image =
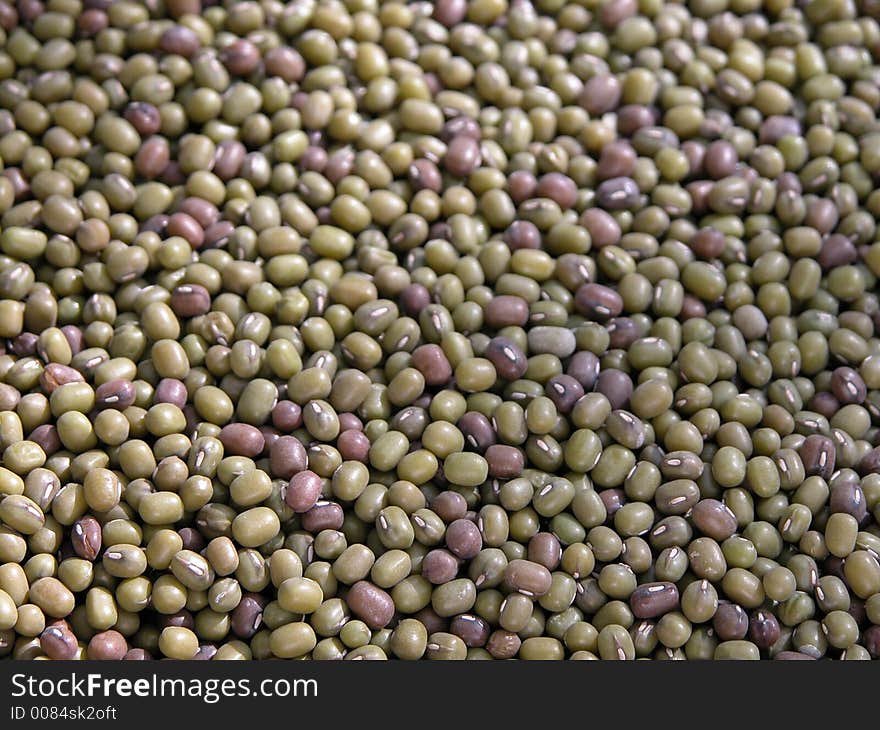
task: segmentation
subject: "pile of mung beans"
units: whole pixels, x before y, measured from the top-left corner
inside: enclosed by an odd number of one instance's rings
[[[880,657],[880,190],[880,2],[873,0],[230,0],[1,0],[0,22],[0,655],[15,659],[870,659]]]

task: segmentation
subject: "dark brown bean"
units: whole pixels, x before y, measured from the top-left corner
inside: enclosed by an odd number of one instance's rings
[[[594,283],[586,283],[580,287],[575,294],[574,304],[580,313],[597,321],[604,321],[619,316],[623,308],[623,300],[617,292],[609,287]]]
[[[735,515],[724,503],[714,499],[703,499],[693,507],[690,517],[694,525],[705,535],[712,538],[720,543],[735,533],[737,529],[737,521]]]
[[[121,379],[115,379],[99,385],[95,392],[95,407],[98,409],[110,409],[123,410],[134,404],[136,396],[136,390],[134,384],[129,381]]]
[[[89,642],[87,650],[88,658],[94,660],[119,660],[123,658],[128,650],[128,646],[125,637],[117,631],[111,629],[95,634]]]
[[[35,442],[43,449],[47,456],[51,456],[62,448],[62,444],[55,425],[51,424],[43,424],[32,431],[28,436],[28,440]]]
[[[516,170],[509,175],[507,179],[508,192],[515,206],[535,196],[535,192],[537,187],[537,180],[531,172],[524,170]]]
[[[520,297],[513,295],[502,295],[493,298],[485,307],[485,318],[486,324],[494,329],[499,329],[510,326],[524,326],[528,320],[529,314],[528,303]]]
[[[180,627],[193,629],[195,625],[195,621],[191,612],[185,609],[172,614],[161,615],[158,620],[158,624],[160,628],[175,627]]]
[[[484,456],[488,464],[489,475],[494,478],[503,479],[511,479],[520,476],[524,467],[524,456],[521,450],[512,446],[500,444],[492,444],[486,450]]]
[[[629,601],[630,607],[635,617],[644,619],[657,617],[676,609],[679,604],[679,593],[675,584],[670,582],[656,582],[639,585],[630,596]]]
[[[824,239],[819,253],[816,258],[817,262],[821,265],[823,269],[828,270],[836,267],[854,263],[858,257],[858,253],[854,244],[849,238],[841,234],[833,233]]]
[[[367,463],[369,456],[369,452],[371,445],[369,438],[362,432],[354,430],[342,431],[337,439],[337,447],[343,459],[358,461],[363,463]]]
[[[469,560],[478,554],[482,548],[482,537],[480,531],[474,523],[467,519],[458,519],[449,524],[446,531],[446,544],[451,553],[464,560]]]
[[[495,629],[487,640],[486,647],[487,651],[496,659],[511,659],[516,656],[522,643],[522,641],[516,633],[500,629]]]
[[[410,165],[408,172],[410,183],[415,191],[426,189],[438,192],[442,191],[442,174],[435,163],[430,160],[423,158],[419,158]],[[447,167],[449,163],[448,158],[449,153],[447,151]]]
[[[808,409],[818,413],[830,419],[840,408],[840,404],[833,394],[827,391],[821,391],[814,394],[808,403]]]
[[[474,614],[460,614],[452,619],[450,623],[450,633],[457,635],[464,641],[465,645],[472,648],[484,646],[488,640],[491,630],[489,623],[484,619]]]
[[[201,224],[189,214],[182,212],[177,212],[170,216],[166,227],[167,233],[174,236],[179,236],[185,239],[194,249],[198,249],[204,243],[204,230]]]
[[[830,438],[819,434],[810,434],[799,447],[799,454],[804,466],[806,476],[817,475],[827,480],[834,474],[836,459],[836,450]]]
[[[627,501],[625,492],[623,490],[611,488],[612,489],[605,489],[599,492],[599,496],[603,503],[608,517],[612,518],[619,509],[626,504]]]
[[[430,386],[440,386],[448,382],[452,376],[452,368],[445,354],[439,345],[428,344],[417,347],[412,354],[413,366],[424,376],[426,384]]]
[[[439,493],[431,502],[431,510],[437,514],[447,524],[463,517],[467,512],[467,502],[463,496],[457,492],[449,491],[445,491]]]
[[[545,389],[546,394],[553,402],[560,413],[566,414],[570,412],[576,403],[584,394],[584,388],[578,380],[570,375],[558,375],[549,379],[546,384]]]
[[[475,411],[469,411],[462,415],[457,424],[468,446],[479,453],[484,453],[488,447],[497,442],[497,436],[491,423],[485,415]]]
[[[435,585],[441,585],[455,579],[458,573],[459,567],[459,561],[450,551],[443,549],[435,549],[430,551],[424,556],[421,566],[421,576]]]
[[[315,534],[323,530],[338,530],[343,526],[344,514],[342,507],[338,504],[334,502],[319,501],[310,509],[302,515],[301,520],[302,528]]]
[[[178,208],[178,212],[186,214],[192,218],[203,228],[213,224],[219,220],[220,214],[216,206],[206,200],[196,197],[188,197],[183,200]]]
[[[183,542],[183,549],[195,552],[200,552],[206,547],[206,541],[204,536],[197,529],[190,527],[184,527],[177,531]]]
[[[801,136],[801,123],[794,117],[789,116],[771,115],[766,118],[762,123],[759,130],[759,140],[760,144],[776,144],[782,137],[789,136]]]
[[[548,569],[542,565],[531,561],[520,559],[516,559],[509,562],[505,569],[504,577],[506,582],[510,584],[513,589],[527,596],[534,597],[539,597],[545,594],[550,588],[552,579]]]
[[[240,142],[236,140],[224,140],[217,144],[215,152],[214,163],[212,172],[217,175],[220,179],[225,181],[238,176],[247,153],[245,146]]]
[[[394,602],[389,594],[377,586],[367,581],[357,581],[349,590],[345,599],[353,614],[362,620],[372,629],[377,630],[383,628],[389,624],[394,614]]]
[[[168,142],[164,137],[152,136],[145,140],[141,145],[134,158],[134,166],[139,175],[148,179],[154,179],[160,176],[169,164],[170,158],[170,148]]]
[[[620,101],[622,92],[619,80],[611,74],[596,74],[585,83],[579,98],[579,104],[594,116],[601,115],[616,109]]]
[[[157,107],[147,102],[136,101],[128,104],[123,114],[124,118],[131,124],[142,137],[148,137],[159,133],[161,129],[161,116]]]
[[[733,175],[738,160],[738,156],[736,150],[731,143],[723,140],[717,140],[709,144],[707,148],[704,161],[705,169],[709,176],[716,180]]]
[[[163,32],[159,39],[159,48],[166,53],[179,55],[188,58],[192,57],[201,46],[198,35],[192,29],[179,25],[174,25]]]
[[[644,335],[643,329],[632,319],[628,317],[617,317],[608,322],[606,329],[610,336],[609,343],[611,348],[616,349],[628,349],[631,344]]]
[[[578,190],[577,186],[571,178],[559,172],[551,172],[542,176],[538,181],[536,192],[537,197],[550,199],[556,202],[563,211],[573,208],[577,200]]]
[[[817,198],[807,209],[804,224],[805,225],[816,230],[821,234],[826,235],[831,233],[837,224],[839,219],[839,215],[836,207],[832,201],[824,198]]]
[[[153,657],[146,649],[140,648],[133,648],[128,650],[122,660],[131,661],[148,661],[153,659]]]
[[[713,628],[721,641],[740,640],[747,635],[749,627],[749,619],[743,608],[737,604],[722,601],[719,605],[713,618]]]
[[[270,468],[273,475],[279,478],[290,480],[296,474],[305,470],[308,465],[308,458],[305,448],[299,440],[292,436],[280,436],[274,443],[270,450]]]
[[[252,457],[260,455],[265,445],[264,437],[258,428],[247,424],[239,423],[225,425],[217,436],[227,453],[237,455]]]
[[[406,286],[399,296],[398,301],[404,313],[412,317],[417,317],[422,310],[431,303],[431,297],[430,293],[426,287],[417,283],[413,283]]]
[[[847,366],[843,366],[835,369],[832,373],[830,385],[831,391],[841,404],[862,404],[867,396],[867,388],[864,381],[858,372],[852,368]]]
[[[466,0],[438,0],[433,5],[433,18],[438,22],[448,28],[455,26],[464,20],[467,12],[467,4]]]
[[[109,26],[109,20],[107,14],[99,8],[90,8],[85,10],[77,19],[77,28],[84,37],[92,37]],[[3,6],[8,8],[12,6],[7,5]]]
[[[630,398],[633,392],[633,385],[632,381],[628,375],[622,371],[615,369],[608,369],[600,372],[595,385],[595,391],[604,394],[609,401],[613,409],[621,409],[626,407],[629,403]]]
[[[530,539],[528,544],[527,553],[528,560],[542,565],[550,571],[556,570],[560,562],[562,554],[562,548],[559,540],[552,532],[539,532]]]
[[[75,658],[78,651],[77,638],[70,629],[66,621],[61,620],[51,622],[40,635],[40,646],[43,651],[50,659],[59,660],[70,660]]]
[[[154,392],[154,403],[170,403],[182,408],[186,404],[188,396],[186,386],[182,381],[172,378],[163,378],[157,385]]]
[[[597,179],[602,180],[618,177],[630,177],[635,169],[637,155],[631,144],[625,140],[618,140],[604,146],[600,154],[599,160],[596,171]]]
[[[785,650],[777,653],[773,658],[774,660],[785,661],[815,661],[818,657],[810,656],[798,651]],[[876,658],[875,654],[871,655]]]
[[[859,524],[866,518],[868,510],[865,495],[860,484],[856,482],[844,482],[833,486],[830,492],[829,506],[831,513],[843,513],[851,515]]]
[[[102,533],[101,526],[95,518],[90,516],[85,516],[75,521],[71,529],[71,542],[75,553],[80,557],[93,562],[100,552],[102,544]]]
[[[233,41],[222,49],[219,56],[221,61],[231,73],[237,76],[246,76],[254,71],[260,63],[261,59],[260,52],[256,45],[246,39],[240,38]]]
[[[211,296],[206,288],[198,284],[184,284],[173,288],[170,305],[175,314],[180,317],[193,317],[209,313],[211,306]]]
[[[323,487],[323,481],[315,472],[305,469],[293,474],[290,478],[284,497],[285,501],[295,512],[304,513],[312,509],[316,504],[321,495]]]
[[[714,228],[707,227],[701,229],[694,234],[689,244],[692,251],[701,258],[709,260],[714,259],[720,256],[724,250],[725,244],[725,238],[723,234]]]
[[[654,112],[650,108],[643,105],[632,104],[623,106],[618,110],[617,119],[617,129],[620,136],[631,137],[640,129],[651,126],[656,122],[656,117]]]
[[[261,594],[245,594],[231,614],[230,627],[235,635],[242,639],[249,639],[256,633],[262,624],[262,615],[266,600]]]
[[[68,383],[74,383],[85,382],[85,379],[79,371],[71,367],[57,363],[48,363],[40,375],[40,383],[41,387],[46,394],[50,395],[59,387]]]
[[[502,337],[494,337],[487,345],[483,356],[492,362],[499,377],[511,381],[521,378],[525,373],[528,367],[528,359],[521,349],[509,339]]]
[[[297,404],[288,400],[280,400],[272,409],[272,425],[283,431],[292,431],[300,427],[302,423],[302,414],[301,407]]]
[[[600,365],[599,358],[591,352],[585,351],[575,352],[570,359],[566,367],[566,374],[574,378],[582,387],[586,391],[592,391],[600,372]]]
[[[580,224],[585,227],[590,234],[593,246],[599,248],[617,244],[621,237],[621,227],[609,213],[599,208],[590,208],[581,215]]]
[[[607,210],[624,210],[635,206],[641,195],[638,185],[632,178],[623,176],[608,179],[600,183],[596,191],[596,201],[598,205]]]
[[[301,80],[306,70],[306,64],[301,55],[294,49],[288,46],[279,46],[266,52],[264,56],[264,64],[267,75],[281,77],[286,83],[295,83]]]
[[[781,635],[781,628],[777,619],[770,611],[762,610],[758,610],[752,614],[749,623],[749,638],[760,650],[769,650],[779,639]]]
[[[481,161],[480,149],[477,140],[468,135],[458,135],[449,142],[444,159],[444,166],[449,173],[458,177],[466,177],[478,167]]]
[[[503,240],[512,251],[523,249],[540,249],[542,244],[542,239],[540,231],[535,224],[529,221],[519,220],[515,220],[507,229],[504,234]]]

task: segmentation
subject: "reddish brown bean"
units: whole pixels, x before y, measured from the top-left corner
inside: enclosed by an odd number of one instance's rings
[[[54,621],[46,627],[40,635],[40,646],[43,651],[50,659],[59,660],[70,660],[75,658],[79,648],[76,637],[65,620]]]
[[[670,582],[662,581],[663,582],[646,583],[638,586],[630,596],[629,601],[630,607],[635,617],[645,619],[657,617],[676,609],[679,604],[679,593],[675,584]]]
[[[443,549],[435,549],[428,552],[422,560],[421,569],[421,576],[435,585],[441,585],[455,579],[458,573],[459,567],[459,561],[450,551]]]
[[[520,476],[524,467],[524,456],[521,450],[512,446],[500,444],[492,444],[486,450],[484,456],[488,464],[489,475],[494,478],[501,479],[511,479]]]
[[[714,499],[703,499],[694,506],[691,513],[691,520],[698,529],[705,535],[714,539],[719,543],[733,535],[737,529],[737,521],[735,515],[724,503]]]
[[[451,553],[460,558],[466,560],[470,559],[477,555],[482,548],[482,537],[480,531],[472,521],[463,518],[454,521],[448,525],[446,532],[446,544]]]
[[[204,286],[197,284],[184,284],[173,288],[170,305],[175,314],[180,317],[193,317],[209,313],[211,306],[211,295]]]
[[[292,436],[280,436],[272,445],[270,449],[270,468],[273,475],[279,478],[291,480],[294,475],[305,470],[308,464],[308,458],[305,448],[299,440]]]
[[[129,649],[125,637],[117,631],[111,630],[101,632],[94,635],[89,642],[87,650],[87,655],[89,659],[96,660],[121,660]]]
[[[487,651],[496,659],[511,659],[516,656],[522,643],[522,641],[516,633],[497,628],[490,636],[486,644]]]
[[[516,559],[509,562],[505,569],[504,575],[506,582],[510,584],[513,589],[527,596],[534,597],[539,597],[545,594],[550,588],[552,579],[549,570],[542,565],[531,561],[520,559]]]
[[[267,75],[280,77],[287,83],[295,83],[301,80],[306,70],[306,64],[301,55],[294,49],[287,46],[280,46],[267,51],[264,57],[264,64]]]
[[[430,386],[438,386],[446,384],[452,376],[452,368],[445,354],[439,345],[428,344],[417,347],[412,354],[413,366],[424,376],[426,384]]]
[[[255,457],[261,454],[265,445],[264,437],[257,427],[246,424],[240,423],[228,424],[221,429],[218,437],[228,454]]]
[[[528,359],[521,349],[509,339],[502,337],[496,337],[489,341],[483,356],[492,362],[499,377],[511,381],[523,377],[528,367]]]
[[[122,379],[115,379],[99,385],[95,392],[95,406],[98,410],[107,408],[119,410],[123,410],[134,403],[136,396],[136,389],[132,382]]]
[[[76,383],[85,382],[85,379],[79,371],[71,367],[57,363],[49,363],[43,370],[40,376],[40,386],[47,395],[50,395],[60,386],[70,383]]]
[[[502,295],[493,298],[485,307],[485,321],[488,326],[494,329],[499,329],[509,326],[524,326],[528,320],[529,312],[528,303],[520,297],[513,295]]]
[[[93,562],[100,552],[102,544],[102,533],[101,526],[93,516],[85,516],[74,522],[71,531],[71,542],[75,553],[80,557]]]
[[[367,581],[362,580],[354,584],[350,589],[346,597],[346,601],[353,614],[362,620],[373,630],[381,629],[389,624],[394,614],[394,603],[390,595],[382,589]]]
[[[305,513],[314,507],[321,495],[323,488],[323,481],[315,472],[305,469],[293,474],[290,478],[284,497],[286,503],[296,512]]]
[[[458,177],[465,177],[479,166],[481,159],[479,144],[472,136],[460,135],[452,139],[448,146],[444,160],[444,166],[449,173]]]
[[[588,283],[581,286],[575,294],[575,305],[579,312],[598,321],[603,321],[620,315],[623,308],[623,300],[617,292],[609,287],[594,283]]]

